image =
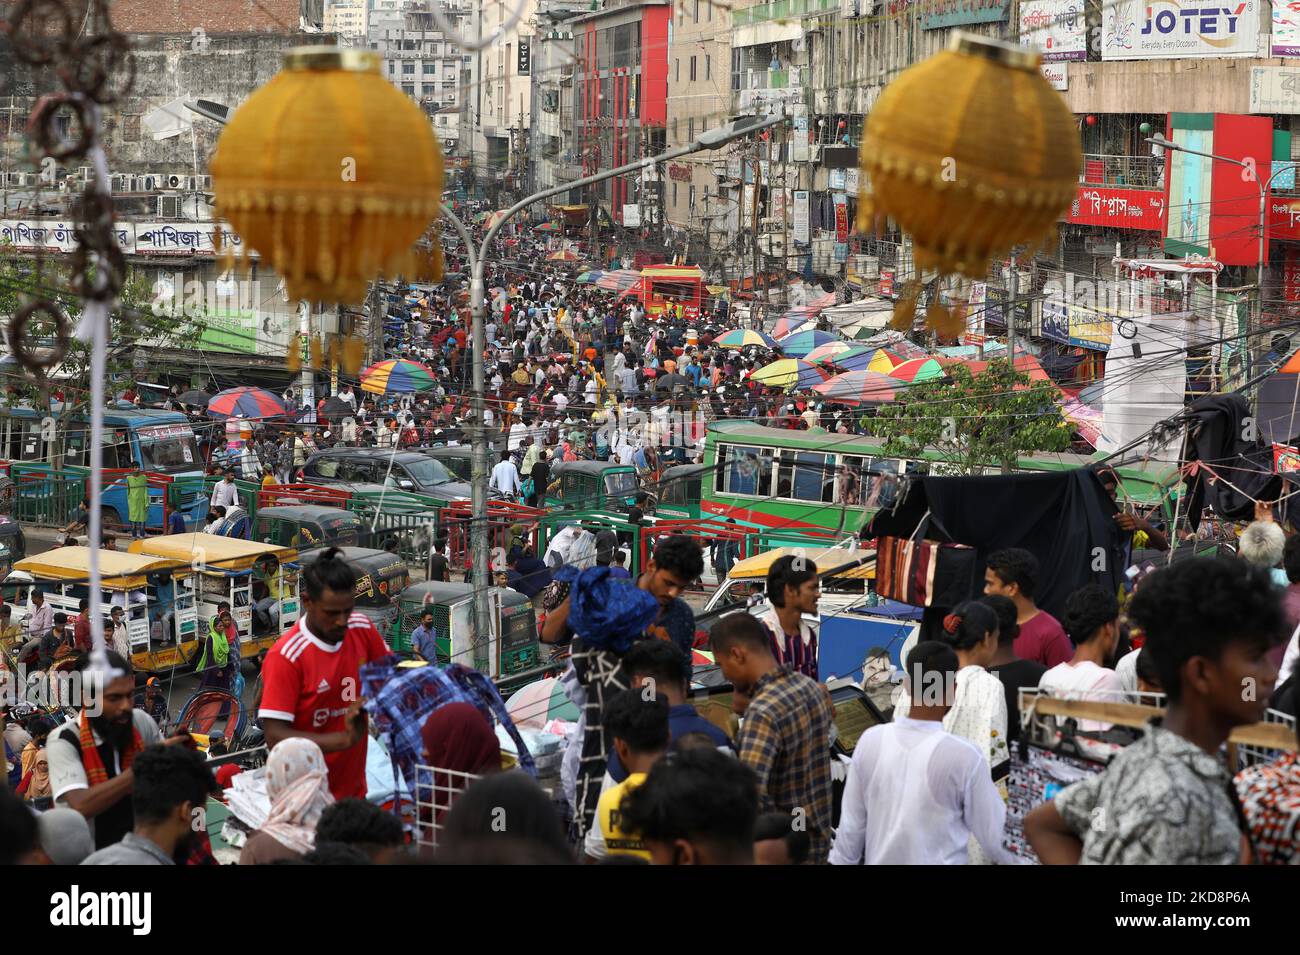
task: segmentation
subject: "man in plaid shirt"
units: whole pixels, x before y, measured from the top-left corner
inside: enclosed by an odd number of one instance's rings
[[[825,863],[829,852],[832,820],[832,790],[830,734],[833,711],[828,691],[816,681],[779,664],[772,654],[770,634],[760,621],[746,612],[729,615],[712,628],[710,639],[715,658],[728,682],[750,699],[736,743],[739,759],[758,775],[760,812],[781,811],[790,815],[792,829],[809,833],[812,845],[811,862]]]

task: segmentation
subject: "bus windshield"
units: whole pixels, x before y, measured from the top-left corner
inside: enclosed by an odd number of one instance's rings
[[[185,424],[151,426],[139,429],[135,432],[139,444],[142,469],[167,473],[201,470],[200,458],[195,438],[190,428]]]

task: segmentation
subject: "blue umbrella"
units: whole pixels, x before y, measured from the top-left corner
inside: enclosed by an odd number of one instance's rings
[[[779,340],[778,344],[784,355],[792,357],[803,357],[817,347],[828,343],[843,340],[833,333],[811,329],[799,331]]]

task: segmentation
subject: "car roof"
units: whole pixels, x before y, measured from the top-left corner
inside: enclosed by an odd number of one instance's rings
[[[367,458],[392,455],[397,459],[408,459],[424,457],[420,452],[404,449],[393,451],[389,449],[367,448],[332,448],[316,451],[309,457],[308,463],[314,459],[322,457],[358,457]]]

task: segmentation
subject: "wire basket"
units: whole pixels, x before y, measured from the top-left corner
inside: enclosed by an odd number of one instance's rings
[[[416,818],[415,841],[418,848],[437,850],[443,819],[461,793],[482,776],[460,771],[417,764],[416,772],[419,783],[415,790],[415,802]]]

